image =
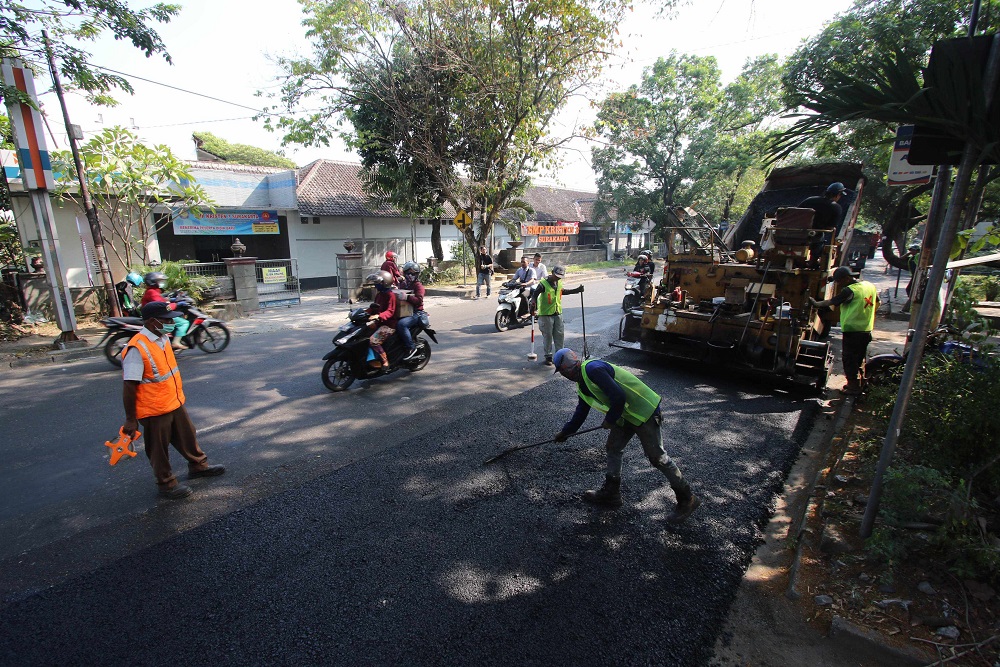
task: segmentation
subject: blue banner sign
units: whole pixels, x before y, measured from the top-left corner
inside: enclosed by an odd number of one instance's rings
[[[173,218],[173,230],[175,235],[229,235],[238,236],[260,234],[280,234],[277,211],[247,210],[226,210],[213,213],[205,212],[196,217],[189,214]]]

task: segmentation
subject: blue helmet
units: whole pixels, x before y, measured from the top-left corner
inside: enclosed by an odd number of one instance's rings
[[[561,348],[554,354],[552,362],[555,367],[555,372],[568,371],[581,362],[580,357],[570,348]],[[561,374],[565,375],[565,372]]]
[[[143,285],[143,276],[135,271],[130,271],[125,278],[126,282],[132,285],[137,287]]]

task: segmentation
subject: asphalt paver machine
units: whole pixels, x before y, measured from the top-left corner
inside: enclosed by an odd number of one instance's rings
[[[836,312],[820,312],[809,304],[809,296],[821,301],[832,296],[833,285],[827,282],[834,269],[848,261],[843,248],[849,248],[865,180],[859,163],[828,163],[774,169],[740,221],[720,236],[706,220],[690,208],[674,208],[666,232],[665,263],[660,281],[648,292],[641,306],[627,312],[620,323],[617,347],[640,350],[652,355],[719,365],[732,370],[785,378],[795,383],[824,388],[834,359],[826,334],[836,319]],[[829,183],[841,182],[849,189],[840,201],[843,217],[833,229],[816,229],[813,224],[814,210],[796,208],[805,198],[824,193]]]

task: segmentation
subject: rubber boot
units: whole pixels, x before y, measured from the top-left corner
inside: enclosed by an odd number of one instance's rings
[[[589,490],[585,491],[582,497],[585,502],[600,506],[612,508],[619,508],[622,504],[622,498],[620,492],[620,485],[621,481],[620,477],[614,477],[608,474],[603,485],[599,490]]]
[[[849,379],[846,384],[841,390],[844,395],[855,396],[862,394],[862,386],[859,380],[856,379],[852,380]]]
[[[686,519],[700,506],[701,502],[699,498],[692,493],[689,486],[685,483],[684,488],[674,490],[677,498],[677,505],[673,513],[666,518],[667,523],[676,524],[683,522]]]

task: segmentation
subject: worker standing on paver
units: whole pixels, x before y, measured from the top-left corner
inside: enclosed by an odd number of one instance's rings
[[[621,506],[622,500],[620,491],[624,449],[634,434],[638,437],[649,462],[666,476],[678,503],[674,512],[666,518],[669,523],[680,523],[700,506],[700,499],[696,497],[677,466],[664,450],[661,428],[660,396],[632,374],[619,367],[600,360],[582,361],[572,349],[562,348],[556,352],[554,359],[556,371],[566,378],[577,383],[579,400],[573,416],[553,439],[557,442],[562,442],[579,429],[593,407],[606,414],[602,427],[609,430],[606,446],[607,454],[607,470],[604,485],[598,490],[588,490],[583,495],[583,500],[591,504],[615,508]]]
[[[847,383],[841,391],[847,395],[859,395],[862,391],[861,381],[868,347],[871,342],[876,310],[879,306],[878,290],[872,283],[858,279],[848,266],[841,266],[836,269],[829,281],[835,283],[841,290],[829,300],[817,301],[810,296],[809,303],[815,307],[839,306],[840,325],[842,332],[842,361]]]

